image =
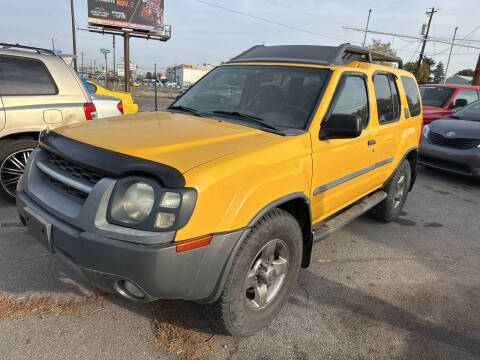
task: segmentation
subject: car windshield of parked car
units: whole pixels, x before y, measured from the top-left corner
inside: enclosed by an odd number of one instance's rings
[[[435,87],[420,87],[421,97],[422,95],[422,101],[423,105],[429,106],[440,107],[444,107],[447,102],[450,98],[456,89],[448,87]]]
[[[450,117],[457,119],[468,120],[476,121],[480,121],[480,100],[479,100],[470,104],[450,115]]]
[[[259,65],[229,65],[216,68],[204,77],[176,101],[170,108],[188,108],[191,113],[195,112],[204,116],[219,117],[228,120],[236,120],[254,122],[261,127],[262,123],[271,128],[284,128],[305,129],[315,108],[331,70],[320,68],[293,66]]]

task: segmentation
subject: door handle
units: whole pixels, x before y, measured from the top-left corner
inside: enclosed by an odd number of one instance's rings
[[[371,146],[376,144],[376,141],[373,139],[368,141],[368,146]]]

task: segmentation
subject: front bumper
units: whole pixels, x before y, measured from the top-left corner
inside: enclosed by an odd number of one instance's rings
[[[435,145],[430,143],[422,135],[422,140],[419,149],[419,163],[426,166],[458,174],[469,176],[480,179],[480,148],[475,148],[463,150]]]
[[[109,238],[73,227],[48,213],[27,196],[25,192],[20,190],[17,195],[17,208],[22,221],[27,224],[34,236],[43,243],[42,236],[36,225],[39,221],[51,225],[51,241],[49,250],[72,270],[97,287],[105,291],[118,293],[133,300],[148,302],[161,298],[213,301],[220,281],[236,243],[241,237],[243,230],[222,234],[214,235],[210,245],[177,254],[174,242],[158,245],[146,245]],[[142,290],[144,297],[140,298],[130,295],[122,285],[126,279]]]

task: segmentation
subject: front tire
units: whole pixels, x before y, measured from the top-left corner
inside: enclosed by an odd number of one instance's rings
[[[220,331],[235,336],[249,336],[269,324],[278,314],[287,301],[296,284],[301,263],[302,253],[302,233],[299,225],[295,218],[287,212],[280,209],[274,209],[259,221],[253,228],[242,244],[233,262],[220,297],[215,303],[205,305],[208,315]]]
[[[31,139],[10,140],[0,140],[0,196],[8,201],[15,202],[17,184],[23,172],[29,156],[32,151],[37,147],[38,141]]]
[[[387,193],[387,198],[377,205],[370,211],[370,215],[376,219],[385,222],[391,222],[398,217],[405,203],[410,186],[411,178],[411,168],[408,160],[403,160],[402,162],[396,170],[393,176],[383,190]]]

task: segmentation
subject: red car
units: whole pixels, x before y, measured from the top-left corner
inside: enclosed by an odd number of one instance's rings
[[[462,107],[472,102],[480,99],[480,86],[475,86],[451,84],[425,84],[419,86],[422,98],[423,108],[423,121],[425,125],[437,119],[445,117]]]

